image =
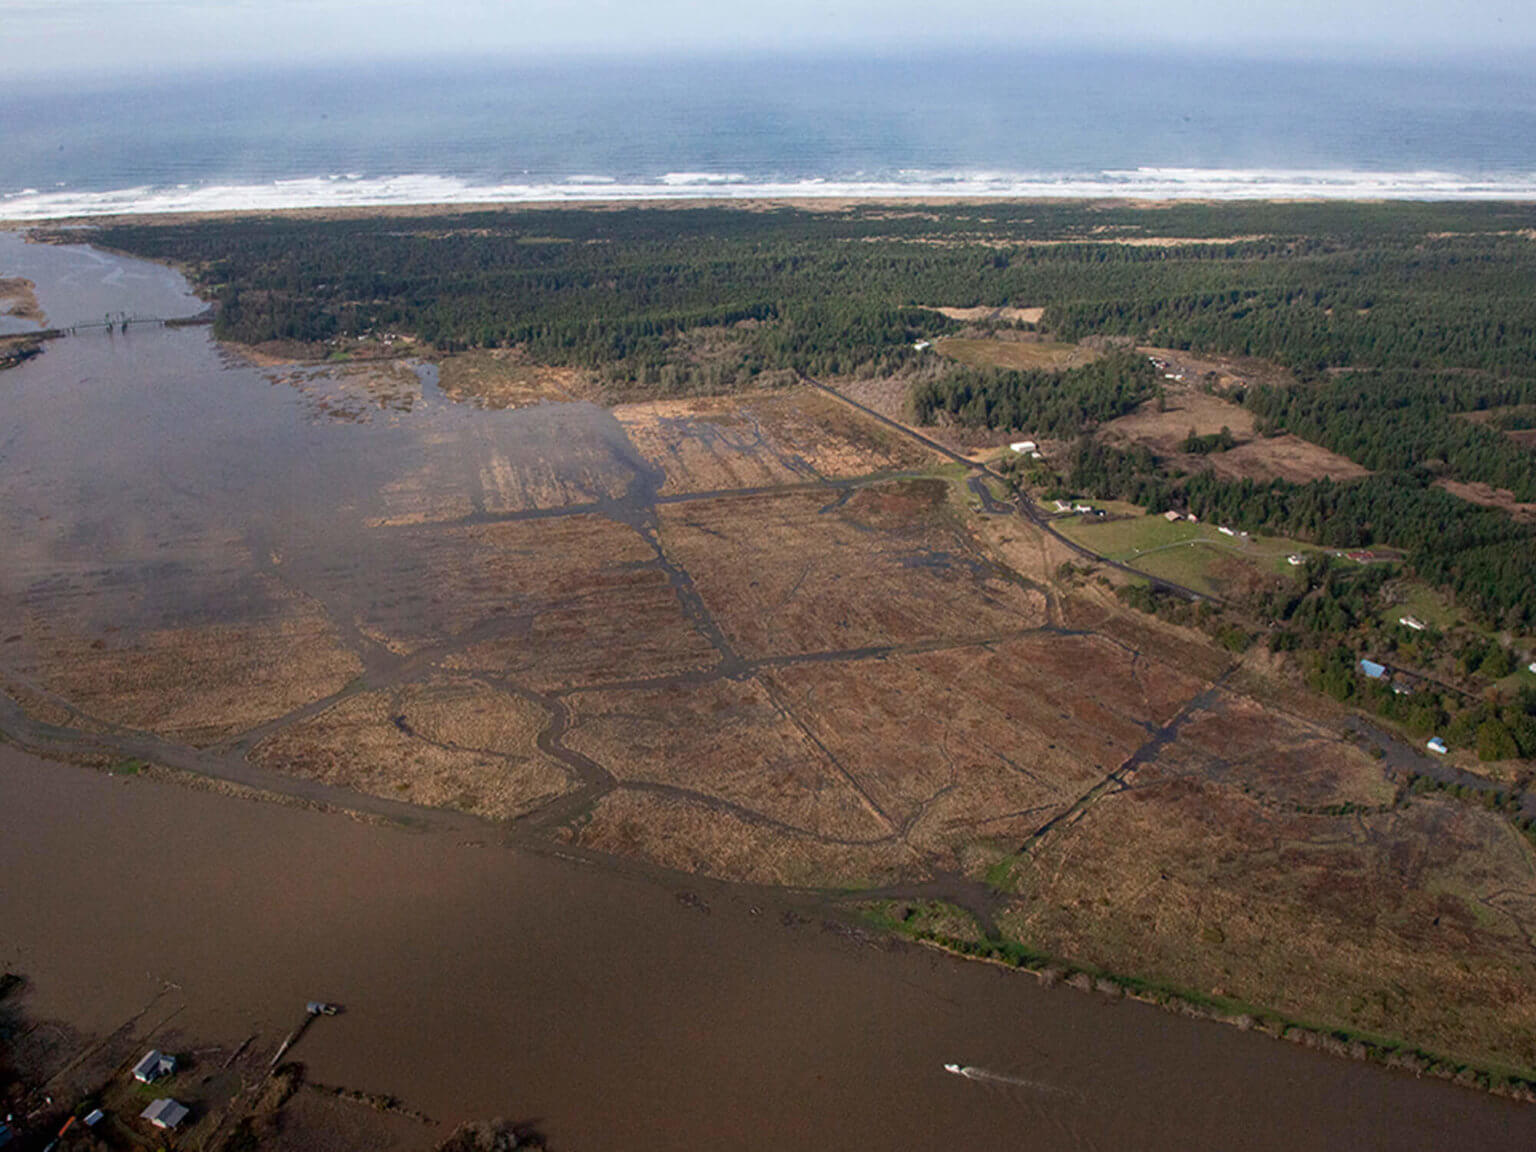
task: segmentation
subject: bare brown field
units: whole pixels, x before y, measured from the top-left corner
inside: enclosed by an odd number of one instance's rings
[[[1097,639],[1038,634],[995,645],[961,647],[867,663],[805,664],[771,671],[768,677],[787,704],[906,842],[949,869],[966,866],[978,845],[1018,843],[1127,759],[1148,737],[1145,725],[1169,719],[1202,685],[1169,668],[1143,668],[1135,655]]]
[[[665,472],[661,495],[777,485],[820,479],[856,477],[879,472],[925,468],[935,463],[934,455],[905,438],[861,416],[817,389],[796,388],[762,393],[621,405],[613,411],[632,443],[646,459]]]
[[[538,807],[567,791],[571,784],[559,766],[533,745],[542,718],[532,706],[477,683],[460,681],[361,694],[342,701],[316,717],[280,731],[257,746],[252,758],[262,766],[383,797],[431,806],[451,807],[494,819],[509,819]]]
[[[1505,433],[1508,438],[1523,447],[1536,449],[1536,429],[1527,429],[1525,430],[1512,430]]]
[[[1015,370],[1062,370],[1084,366],[1100,358],[1102,353],[1089,346],[1054,342],[955,337],[943,337],[934,342],[933,349],[940,354],[972,367],[990,367]]]
[[[1381,765],[1360,748],[1340,741],[1336,731],[1265,706],[1253,698],[1223,693],[1183,722],[1173,752],[1188,752],[1188,759],[1225,785],[1233,786],[1264,801],[1314,809],[1346,803],[1368,808],[1392,804],[1396,792],[1383,774]]]
[[[94,635],[40,624],[10,660],[13,666],[97,721],[153,732],[192,745],[212,744],[270,721],[338,691],[363,669],[360,662],[325,616],[312,605],[290,597],[269,614],[240,621],[139,630],[111,630]]]
[[[576,369],[536,364],[518,349],[477,349],[451,355],[438,362],[438,383],[444,394],[452,400],[490,409],[515,408],[543,402],[595,401],[600,398],[601,389],[589,374]]]
[[[724,801],[807,833],[846,842],[872,842],[890,836],[894,830],[828,754],[778,705],[764,682],[723,680],[694,685],[676,685],[639,691],[586,693],[570,698],[572,717],[564,744],[606,765],[621,780],[659,784]]]
[[[727,498],[665,507],[661,515],[664,547],[690,572],[701,597],[740,652],[755,656],[914,643],[936,639],[990,637],[1040,625],[1046,612],[1043,593],[1023,587],[976,553],[950,510],[947,484],[937,480],[903,482],[858,489],[842,500],[823,493],[789,493],[748,500]]]
[[[1045,311],[1045,307],[1016,307],[1008,306],[994,307],[984,306],[962,307],[940,307],[921,305],[932,311],[938,312],[948,318],[963,322],[997,321],[1023,323],[1034,325],[1040,323]]]
[[[1107,442],[1122,446],[1141,445],[1189,472],[1209,468],[1224,479],[1284,479],[1298,484],[1325,477],[1341,481],[1366,476],[1368,471],[1347,458],[1289,434],[1272,437],[1257,437],[1252,415],[1241,406],[1182,382],[1167,382],[1161,412],[1156,399],[1145,402],[1138,409],[1103,426],[1098,435]],[[1218,433],[1225,427],[1241,442],[1232,449],[1207,455],[1185,455],[1182,444],[1192,430],[1199,436]]]
[[[43,324],[47,320],[37,300],[34,283],[26,278],[0,278],[0,315],[6,315],[22,320]]]
[[[327,601],[354,605],[358,626],[397,653],[438,657],[455,670],[496,672],[519,676],[540,689],[632,678],[640,668],[650,675],[667,675],[713,663],[718,654],[687,617],[651,543],[629,527],[593,514],[447,528],[403,528],[392,545],[392,573],[387,589],[380,590],[366,571],[344,570],[324,574]]]
[[[1518,521],[1524,523],[1536,523],[1536,503],[1519,502],[1511,491],[1480,482],[1464,482],[1446,478],[1436,481],[1437,486],[1466,501],[1483,506],[1502,510]]]
[[[1323,478],[1341,481],[1356,479],[1369,474],[1367,470],[1349,459],[1294,436],[1286,435],[1259,438],[1225,452],[1215,453],[1206,458],[1217,475],[1227,479],[1280,479],[1302,484]]]
[[[1491,408],[1460,413],[1461,417],[1474,424],[1489,425],[1495,417],[1511,410],[1508,406]],[[1503,436],[1522,447],[1536,449],[1536,428],[1500,430]]]
[[[1146,401],[1135,410],[1104,425],[1100,431],[1101,438],[1112,444],[1144,445],[1161,457],[1182,455],[1182,443],[1192,429],[1198,435],[1215,434],[1226,426],[1239,440],[1249,440],[1255,435],[1252,415],[1242,406],[1193,387],[1176,386],[1165,381],[1164,408],[1159,412],[1157,400]]]
[[[574,829],[572,838],[583,847],[616,855],[646,859],[666,867],[744,883],[798,887],[871,887],[922,871],[912,851],[894,839],[870,845],[839,844],[792,832],[687,798],[618,790],[604,797]]]
[[[1386,1036],[1405,1036],[1463,1059],[1529,1067],[1536,1062],[1536,1006],[1526,992],[1534,971],[1527,936],[1536,913],[1529,848],[1500,816],[1441,800],[1346,816],[1310,814],[1201,777],[1176,759],[1142,770],[1130,790],[1106,795],[1078,820],[1049,835],[1013,870],[1022,899],[1000,919],[1005,931],[1039,948],[1098,967],[1275,1008],[1293,1016]]]

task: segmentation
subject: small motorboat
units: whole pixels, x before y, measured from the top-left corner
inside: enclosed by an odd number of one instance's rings
[[[945,1071],[955,1074],[963,1074],[964,1070],[963,1066],[957,1063],[946,1063],[944,1066]]]

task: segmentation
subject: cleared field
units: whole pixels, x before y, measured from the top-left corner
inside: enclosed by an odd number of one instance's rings
[[[246,605],[241,618],[212,623],[133,628],[99,624],[64,613],[47,616],[28,615],[7,652],[7,664],[100,722],[151,731],[195,746],[215,743],[337,692],[363,668],[327,617],[310,603],[269,588],[260,602]]]
[[[1395,625],[1402,616],[1411,616],[1435,628],[1443,630],[1465,625],[1464,616],[1445,595],[1427,585],[1414,581],[1408,581],[1402,587],[1401,601],[1385,610],[1380,617],[1383,624]]]
[[[1182,444],[1192,429],[1198,435],[1216,434],[1225,426],[1241,441],[1254,436],[1254,419],[1245,408],[1214,395],[1167,381],[1161,411],[1156,400],[1146,401],[1135,410],[1104,425],[1098,435],[1107,443],[1122,445],[1144,445],[1160,456],[1183,455]]]
[[[1459,498],[1478,505],[1502,510],[1518,521],[1524,523],[1536,523],[1536,503],[1519,502],[1512,492],[1479,482],[1463,482],[1444,478],[1437,481],[1437,485]]]
[[[765,684],[756,681],[717,681],[696,685],[677,685],[641,691],[584,693],[570,698],[571,722],[564,744],[604,764],[621,780],[659,784],[727,802],[803,832],[842,841],[870,842],[889,837],[894,830],[833,759],[777,703]]]
[[[791,886],[872,887],[921,870],[915,853],[897,840],[889,839],[870,845],[840,844],[778,828],[697,800],[620,790],[606,796],[572,829],[571,838],[584,847],[617,855],[647,859],[666,867],[748,883]]]
[[[576,369],[555,367],[535,363],[518,349],[474,349],[449,356],[438,362],[438,383],[444,395],[452,400],[492,409],[516,408],[539,403],[599,399],[600,389],[588,374]]]
[[[998,321],[1016,323],[1038,324],[1043,317],[1045,311],[1043,307],[980,306],[964,307],[942,307],[924,306],[950,319],[965,322],[973,322]]]
[[[1342,482],[1369,475],[1368,470],[1344,457],[1294,436],[1287,434],[1274,437],[1262,437],[1225,452],[1216,453],[1204,458],[1218,476],[1228,479],[1250,478],[1257,480],[1279,479],[1301,484],[1324,478]]]
[[[1213,596],[1224,597],[1249,581],[1294,573],[1286,558],[1315,551],[1315,547],[1284,538],[1227,536],[1212,525],[1182,520],[1171,522],[1160,516],[1143,515],[1102,522],[1081,517],[1058,522],[1057,527],[1066,535],[1110,559]]]
[[[1386,779],[1380,764],[1359,747],[1339,741],[1337,732],[1316,723],[1260,704],[1256,699],[1223,691],[1201,708],[1192,712],[1180,726],[1178,738],[1159,758],[1159,766],[1171,773],[1180,764],[1214,781],[1231,786],[1268,803],[1316,809],[1332,805],[1351,804],[1363,807],[1390,806],[1396,791]]]
[[[343,701],[314,718],[279,732],[256,747],[252,759],[267,767],[394,800],[459,809],[495,819],[510,819],[540,806],[569,790],[570,782],[560,766],[535,747],[534,739],[546,718],[531,705],[472,681],[439,681],[433,684],[362,694]]]
[[[1288,434],[1274,437],[1257,437],[1252,415],[1241,406],[1195,387],[1187,381],[1167,381],[1160,411],[1158,399],[1147,401],[1134,411],[1105,424],[1097,435],[1106,442],[1122,447],[1143,446],[1183,470],[1197,471],[1209,468],[1224,479],[1282,479],[1302,484],[1323,477],[1345,481],[1368,475],[1368,471],[1344,457]],[[1229,450],[1203,455],[1186,454],[1183,445],[1191,431],[1201,436],[1219,433],[1225,427],[1241,442]]]
[[[1022,585],[974,551],[949,502],[949,486],[940,479],[889,483],[858,489],[842,500],[823,493],[790,493],[750,499],[729,498],[663,507],[661,537],[668,553],[690,572],[697,591],[737,650],[752,657],[932,641],[992,637],[1040,625],[1044,619],[1044,594]]]
[[[1535,972],[1527,936],[1536,916],[1529,848],[1501,817],[1439,800],[1346,816],[1312,813],[1243,787],[1214,782],[1176,756],[1139,771],[1131,790],[1108,794],[1077,820],[1044,839],[1011,873],[1022,899],[1000,918],[1005,933],[1055,955],[1236,1001],[1269,1005],[1297,1017],[1384,1036],[1403,1036],[1457,1056],[1502,1065],[1536,1065],[1536,1009],[1526,991]],[[1353,791],[1322,788],[1307,795],[1344,801]]]
[[[910,440],[858,414],[845,405],[815,389],[798,388],[736,396],[654,402],[619,406],[613,412],[642,456],[665,474],[661,495],[757,487],[929,467],[937,458]]]
[[[1036,369],[1061,370],[1083,366],[1099,359],[1101,353],[1086,346],[1046,341],[1024,341],[978,338],[946,337],[934,341],[933,348],[939,354],[969,366],[1024,370]]]
[[[864,663],[806,664],[772,671],[768,677],[786,703],[904,841],[944,868],[984,869],[986,846],[1016,844],[1122,763],[1147,740],[1147,725],[1165,722],[1206,685],[1168,666],[1145,661],[1139,654],[1096,638],[1039,634],[995,645],[965,647]]]

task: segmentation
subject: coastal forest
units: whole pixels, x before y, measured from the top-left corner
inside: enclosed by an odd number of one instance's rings
[[[1152,207],[1067,202],[837,207],[636,206],[582,211],[534,208],[327,219],[249,217],[107,224],[99,244],[188,267],[217,305],[217,335],[249,344],[278,340],[332,346],[389,332],[409,333],[442,351],[516,346],[536,361],[591,371],[614,399],[716,393],[816,378],[906,379],[915,421],[1048,438],[1069,446],[1047,465],[1015,468],[1015,479],[1043,491],[1125,501],[1337,549],[1386,548],[1409,574],[1444,591],[1491,632],[1536,632],[1536,531],[1504,508],[1478,506],[1445,489],[1447,480],[1502,491],[1513,501],[1536,502],[1536,450],[1508,435],[1536,423],[1536,207],[1501,204],[1192,204]],[[1097,429],[1158,396],[1162,378],[1136,344],[1264,361],[1286,371],[1285,382],[1257,382],[1223,397],[1249,410],[1260,437],[1288,433],[1351,460],[1370,473],[1358,480],[1235,479],[1095,438]],[[1317,572],[1300,594],[1245,606],[1270,628],[1274,646],[1309,650],[1314,681],[1324,687],[1350,655],[1350,631],[1373,592],[1365,583]],[[1037,328],[1059,341],[1097,343],[1099,358],[1067,370],[982,368],[936,358],[926,342],[975,329]],[[950,319],[936,308],[1041,307],[1038,324]],[[1499,720],[1524,756],[1536,753],[1536,700]],[[1210,461],[1234,445],[1230,434],[1190,438],[1185,456]]]

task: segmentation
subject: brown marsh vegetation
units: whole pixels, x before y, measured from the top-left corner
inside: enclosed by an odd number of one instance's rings
[[[938,884],[1008,939],[1054,956],[1172,986],[1268,1004],[1324,1025],[1395,1035],[1491,1066],[1535,1068],[1536,874],[1529,845],[1495,814],[1405,792],[1403,749],[1376,760],[1331,726],[1275,706],[1287,685],[1201,636],[1130,612],[1092,571],[1063,573],[1064,546],[1008,511],[980,512],[928,447],[810,387],[603,408],[578,400],[517,406],[568,385],[521,364],[441,366],[445,386],[399,367],[224,371],[218,395],[202,384],[214,355],[199,332],[162,337],[183,382],[159,368],[78,397],[51,391],[30,365],[9,374],[19,411],[72,416],[97,455],[84,475],[44,420],[0,481],[11,548],[0,567],[3,672],[38,732],[100,752],[144,735],[205,750],[202,771],[245,764],[427,809],[456,808],[535,839],[728,879],[820,889]],[[108,430],[163,395],[167,404],[208,404],[209,443],[185,444],[166,420],[116,445]],[[73,340],[47,354],[53,369],[89,379],[103,350]],[[1188,432],[1188,410],[1131,425],[1135,437]]]

